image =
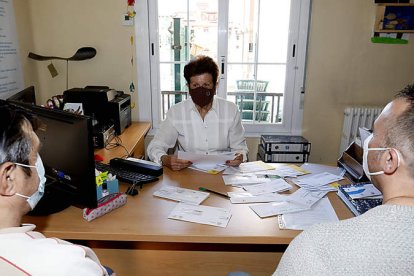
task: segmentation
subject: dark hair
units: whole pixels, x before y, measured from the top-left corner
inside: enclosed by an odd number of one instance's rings
[[[396,95],[394,99],[403,99],[408,103],[408,107],[400,114],[391,120],[390,121],[387,127],[387,131],[385,135],[385,141],[389,147],[394,147],[400,150],[401,154],[404,156],[412,176],[414,177],[414,85],[412,84],[407,86]]]
[[[211,58],[207,56],[198,56],[193,60],[192,60],[187,64],[185,65],[184,70],[184,76],[188,84],[190,84],[190,81],[191,77],[200,75],[206,73],[212,74],[213,84],[216,85],[219,72],[218,66],[217,65],[212,58]]]
[[[22,129],[25,122],[31,125],[35,131],[37,127],[37,123],[35,118],[23,110],[0,99],[0,164],[7,162],[19,163],[29,165],[29,159],[33,146],[32,141],[25,131]],[[31,169],[27,168],[22,169],[30,176]]]

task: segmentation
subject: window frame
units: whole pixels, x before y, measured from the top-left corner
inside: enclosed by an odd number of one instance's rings
[[[290,74],[286,74],[287,77],[285,89],[285,103],[289,103],[283,107],[283,123],[273,124],[267,123],[253,124],[243,123],[247,137],[258,137],[262,134],[278,133],[288,135],[301,135],[302,131],[303,111],[303,106],[305,90],[306,60],[309,24],[310,20],[311,0],[292,0],[291,13],[290,18],[287,69],[291,70]],[[138,104],[138,117],[140,121],[148,121],[152,123],[152,128],[149,134],[154,134],[161,121],[160,110],[161,106],[159,80],[159,70],[153,70],[152,76],[148,68],[156,68],[159,64],[159,56],[155,51],[159,48],[158,37],[158,27],[155,32],[150,32],[149,26],[158,26],[157,16],[153,13],[157,10],[156,1],[146,0],[136,1],[135,8],[137,12],[135,19],[135,32],[138,84],[137,82]],[[219,14],[219,40],[223,41],[225,35],[227,25],[225,22],[226,17]],[[217,63],[224,63],[226,67],[227,43],[221,45],[218,50],[218,58]],[[225,98],[226,76],[219,75],[220,82],[217,94]],[[219,1],[219,8],[223,10],[227,11],[228,7],[228,1]],[[295,57],[292,56],[293,47],[295,50]]]

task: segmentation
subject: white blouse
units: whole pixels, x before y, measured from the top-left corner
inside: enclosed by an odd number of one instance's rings
[[[248,150],[244,134],[244,129],[241,123],[240,112],[235,104],[224,99],[214,96],[212,107],[206,115],[203,121],[195,105],[191,99],[186,100],[171,107],[167,113],[166,118],[161,124],[155,136],[148,146],[147,151],[148,157],[153,161],[161,164],[161,156],[166,155],[168,149],[173,148],[177,145],[176,149],[188,152],[198,153],[213,154],[229,151],[243,154],[243,160],[246,161]]]

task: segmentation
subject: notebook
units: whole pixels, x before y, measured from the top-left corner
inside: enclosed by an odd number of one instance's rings
[[[345,203],[355,216],[358,216],[364,213],[370,209],[382,204],[382,196],[380,192],[374,187],[372,183],[356,183],[358,184],[339,185],[337,194],[341,200]],[[365,197],[356,196],[357,194],[361,195],[365,194]],[[366,192],[369,191],[369,193]]]

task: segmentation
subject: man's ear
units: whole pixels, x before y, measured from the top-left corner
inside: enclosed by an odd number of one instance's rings
[[[385,174],[393,174],[397,169],[401,160],[399,160],[399,157],[397,151],[393,149],[388,150],[384,151],[384,153],[381,157],[381,162],[383,165],[383,170]]]
[[[11,162],[6,162],[1,165],[0,166],[0,194],[3,195],[11,195],[15,194],[15,183],[17,175],[16,166]]]

